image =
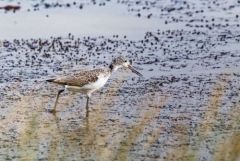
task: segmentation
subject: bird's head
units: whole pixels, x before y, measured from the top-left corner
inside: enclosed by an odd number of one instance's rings
[[[110,66],[110,67],[112,71],[116,71],[118,69],[123,67],[126,68],[130,69],[132,72],[140,76],[144,76],[135,69],[134,68],[131,64],[132,64],[132,61],[130,61],[121,56],[118,57],[114,59],[113,60]]]

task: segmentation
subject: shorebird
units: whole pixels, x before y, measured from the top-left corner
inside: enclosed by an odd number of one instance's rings
[[[116,58],[115,58],[109,66],[108,68],[103,68],[95,69],[84,71],[82,71],[65,76],[61,77],[57,77],[53,79],[49,79],[45,81],[56,83],[56,84],[63,85],[65,88],[58,91],[53,109],[48,111],[55,114],[56,112],[56,108],[58,100],[60,95],[63,91],[67,90],[75,92],[79,92],[86,95],[87,96],[86,109],[86,117],[88,117],[89,109],[89,100],[93,92],[97,91],[98,90],[104,86],[109,78],[113,72],[117,71],[120,68],[127,68],[131,70],[134,73],[140,76],[142,76],[142,74],[138,72],[138,71],[134,69],[130,62],[121,56]]]

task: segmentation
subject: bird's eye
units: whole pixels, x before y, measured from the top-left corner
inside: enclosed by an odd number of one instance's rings
[[[125,64],[127,61],[128,60],[124,60]]]

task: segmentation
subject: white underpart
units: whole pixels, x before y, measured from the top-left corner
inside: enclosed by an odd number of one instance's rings
[[[66,89],[70,91],[83,93],[88,95],[90,97],[92,93],[93,92],[99,89],[105,85],[110,76],[110,75],[111,74],[107,75],[100,74],[98,77],[97,81],[95,82],[90,83],[85,85],[81,87],[75,86],[70,86],[66,85],[65,88]]]

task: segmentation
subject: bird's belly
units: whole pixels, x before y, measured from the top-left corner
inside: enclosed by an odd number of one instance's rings
[[[88,93],[89,90],[85,89],[84,89],[81,87],[76,86],[72,86],[66,85],[65,88],[66,89],[73,92],[77,92],[84,93],[84,94]]]
[[[83,86],[82,88],[87,89],[91,89],[91,90],[95,89],[95,90],[99,89],[105,85],[109,77],[101,77],[96,80],[98,81],[92,82]]]

